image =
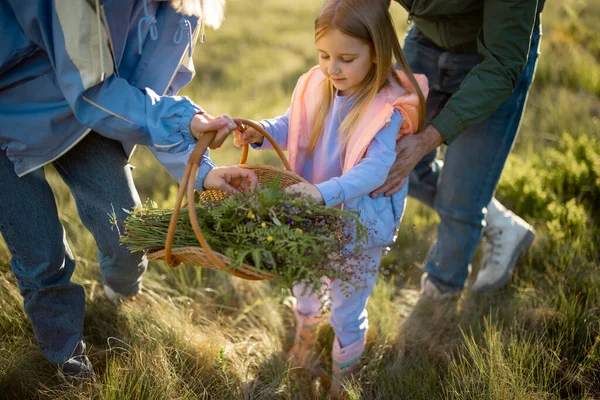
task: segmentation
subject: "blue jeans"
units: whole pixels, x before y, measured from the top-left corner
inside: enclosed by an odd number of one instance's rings
[[[12,255],[11,266],[24,300],[24,308],[31,322],[35,336],[42,352],[52,363],[58,364],[85,351],[82,340],[85,300],[83,286],[70,282],[75,266],[75,261],[66,240],[65,231],[59,220],[57,208],[51,187],[46,180],[43,167],[20,178],[15,174],[13,165],[6,156],[4,151],[0,150],[0,216],[0,231]],[[125,153],[120,143],[91,132],[71,150],[52,163],[73,194],[79,215],[84,225],[92,234],[99,249],[98,256],[103,282],[119,293],[133,295],[141,289],[141,277],[148,265],[144,253],[130,253],[125,247],[120,245],[118,232],[111,224],[109,213],[115,212],[122,232],[122,222],[126,216],[124,209],[129,210],[140,203]]]
[[[482,234],[485,208],[491,200],[508,156],[513,146],[525,106],[529,89],[534,76],[538,55],[540,32],[539,28],[534,31],[527,63],[520,75],[514,92],[493,114],[481,123],[460,135],[447,149],[443,162],[437,158],[437,151],[431,152],[420,161],[410,175],[409,195],[417,199],[436,210],[441,219],[437,229],[437,239],[428,254],[424,269],[435,284],[445,291],[458,291],[462,289],[468,276],[469,266]],[[405,40],[404,53],[413,73],[425,74],[429,81],[430,90],[427,102],[427,115],[429,122],[442,110],[451,96],[458,91],[466,75],[482,60],[478,54],[460,54],[444,51],[429,41],[414,25]]]

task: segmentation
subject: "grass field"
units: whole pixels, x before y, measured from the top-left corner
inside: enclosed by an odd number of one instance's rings
[[[347,392],[350,399],[511,399],[600,398],[600,33],[596,27],[600,14],[599,0],[567,0],[547,3],[543,21],[544,32],[538,69],[517,142],[501,180],[496,196],[534,225],[539,234],[531,250],[520,260],[513,283],[495,293],[477,296],[466,290],[458,301],[440,307],[417,306],[420,266],[435,236],[437,214],[410,199],[397,241],[383,261],[380,279],[368,305],[370,324],[364,370]],[[61,383],[51,365],[40,355],[10,268],[10,255],[0,239],[0,398],[85,399],[286,399],[327,398],[332,328],[324,325],[319,332],[318,349],[320,360],[309,379],[297,379],[285,357],[295,325],[283,291],[266,282],[246,282],[220,273],[183,265],[173,270],[160,263],[151,263],[144,280],[145,300],[114,307],[103,295],[94,241],[79,221],[71,194],[52,168],[47,169],[59,206],[59,213],[78,264],[74,280],[86,287],[87,307],[84,333],[99,381],[96,386],[70,387]],[[207,41],[195,49],[196,80],[183,92],[212,113],[258,119],[283,114],[298,76],[318,61],[313,43],[312,21],[322,1],[228,0],[227,18],[219,32],[207,31]],[[142,199],[150,199],[172,208],[177,185],[144,148],[134,156],[134,177]],[[220,165],[237,163],[240,152],[229,143],[211,154]],[[401,36],[407,29],[406,15],[395,3],[392,9]],[[264,153],[250,155],[258,162],[277,163],[277,158]],[[473,262],[473,277],[480,265],[479,254]]]

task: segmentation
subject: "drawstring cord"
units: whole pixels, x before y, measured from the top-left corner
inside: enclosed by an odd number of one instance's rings
[[[138,45],[139,43],[138,54],[142,54],[143,41],[142,34],[143,27],[145,23],[149,24],[149,33],[152,40],[157,40],[158,34],[156,23],[157,23],[156,18],[148,13],[147,2],[148,0],[143,0],[144,16],[138,21]],[[179,21],[179,25],[174,33],[173,40],[176,45],[182,42],[184,30],[187,37],[188,47],[188,56],[192,57],[192,30],[190,22],[186,18],[182,17]],[[200,24],[201,43],[205,43],[205,23],[204,0],[200,0],[202,9],[202,14]],[[98,23],[100,27],[100,18],[98,13]],[[96,0],[97,7],[99,7],[99,0]],[[100,54],[102,61],[102,51]]]
[[[191,24],[187,19],[182,17],[179,22],[179,25],[174,35],[173,39],[174,43],[179,44],[183,37],[183,31],[187,32],[186,33],[188,46],[188,56],[191,57],[192,55],[192,35]]]
[[[156,25],[156,17],[149,15],[147,5],[147,0],[143,0],[144,16],[139,20],[138,25],[138,40],[139,46],[138,51],[141,56],[142,52],[142,31],[144,23],[149,23],[149,30],[150,36],[152,40],[157,40],[158,36],[158,33]]]

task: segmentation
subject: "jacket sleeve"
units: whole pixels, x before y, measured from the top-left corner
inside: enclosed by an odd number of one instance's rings
[[[433,126],[439,131],[447,144],[451,143],[462,133],[490,116],[514,91],[520,73],[527,62],[531,39],[537,12],[537,0],[484,0],[483,26],[477,40],[478,52],[483,58],[481,62],[471,70],[464,80],[460,88],[450,99],[444,108],[432,122]]]
[[[179,152],[186,150],[195,140],[191,134],[189,124],[194,114],[201,110],[187,98],[178,96],[160,96],[150,89],[140,90],[115,74],[113,60],[108,42],[108,33],[97,11],[94,1],[66,1],[44,0],[31,1],[9,0],[19,24],[29,39],[47,53],[53,67],[58,85],[77,119],[83,124],[109,138],[146,145],[160,151]]]
[[[159,151],[153,148],[150,149],[156,158],[168,172],[170,176],[177,180],[180,184],[190,156],[194,149],[194,145],[190,145],[185,151],[178,153],[171,153]],[[195,188],[197,190],[204,190],[203,183],[206,176],[215,166],[214,162],[208,157],[208,150],[203,156],[199,169],[196,181]]]
[[[289,108],[283,116],[276,117],[276,118],[259,121],[259,123],[265,130],[265,131],[271,135],[276,143],[285,151],[287,150],[287,143],[289,128]],[[262,144],[263,145],[252,144],[253,148],[258,149],[273,149],[273,146],[265,139]]]
[[[342,203],[367,195],[384,184],[388,174],[396,158],[396,136],[402,125],[402,117],[399,111],[395,110],[388,125],[378,132],[371,142],[363,159],[340,177],[336,177],[315,185],[321,193],[327,206],[336,206]]]

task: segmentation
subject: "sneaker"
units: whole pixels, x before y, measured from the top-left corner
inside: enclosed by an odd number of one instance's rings
[[[296,320],[296,330],[294,342],[288,353],[289,358],[293,368],[303,368],[307,367],[313,355],[313,351],[316,341],[317,333],[319,326],[327,317],[323,314],[312,316],[306,316],[302,315],[298,312],[295,302],[292,307]]]
[[[488,212],[486,216],[486,226],[483,233],[485,238],[482,267],[472,287],[472,291],[489,291],[497,289],[505,285],[510,281],[518,259],[531,245],[535,237],[535,232],[531,225],[509,210],[493,198],[488,207]]]
[[[135,295],[126,295],[119,293],[115,291],[109,286],[105,284],[104,287],[104,291],[107,298],[110,301],[114,304],[117,305],[123,302],[128,301],[135,301],[137,297],[141,292],[141,290]]]
[[[60,378],[66,383],[73,385],[79,385],[88,382],[94,383],[96,379],[92,366],[87,356],[85,355],[76,356],[69,359],[59,366],[57,373]]]
[[[343,398],[342,394],[342,390],[345,384],[354,379],[360,370],[360,360],[365,349],[365,338],[342,348],[337,336],[334,339],[332,354],[332,378],[330,392],[330,399],[339,399]]]

